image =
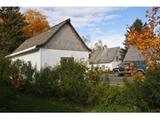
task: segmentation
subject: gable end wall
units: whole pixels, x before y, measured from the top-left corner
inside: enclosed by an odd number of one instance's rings
[[[49,42],[44,45],[43,48],[50,49],[65,50],[80,51],[88,51],[88,50],[84,44],[82,42],[73,29],[70,24],[67,24],[62,27],[64,28],[61,28],[61,30],[49,40]]]

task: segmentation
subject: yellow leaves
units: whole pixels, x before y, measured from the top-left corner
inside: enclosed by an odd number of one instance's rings
[[[137,36],[131,37],[127,39],[129,39],[129,43],[134,46],[138,48],[144,56],[146,60],[148,65],[150,68],[153,67],[153,63],[155,63],[152,61],[156,59],[154,58],[153,57],[152,59],[151,54],[148,53],[149,48],[150,49],[153,55],[157,57],[159,53],[160,47],[160,40],[155,39],[152,37],[151,39],[151,35],[148,33],[142,33],[138,35],[137,33]],[[132,32],[131,35],[132,36]]]
[[[24,29],[24,33],[25,31],[29,36],[30,37],[34,36],[48,30],[49,28],[49,24],[45,16],[40,13],[40,12],[32,10],[28,10],[25,14],[25,19],[27,23],[28,24],[24,27],[23,31]]]
[[[154,29],[158,27],[156,26],[160,24],[156,24],[158,20],[159,22],[160,20],[160,18],[156,19],[155,20],[156,14],[157,13],[153,11],[154,15],[152,15],[151,13],[150,18],[147,24],[145,25],[140,33],[139,34],[133,26],[130,30],[130,33],[128,34],[127,39],[128,46],[134,46],[138,48],[144,56],[146,60],[147,64],[149,68],[153,68],[154,66],[154,62],[157,60],[155,59],[160,59],[160,36],[159,36],[155,33],[160,33],[160,29],[155,31]],[[160,12],[160,8],[156,8],[156,12],[158,9]]]

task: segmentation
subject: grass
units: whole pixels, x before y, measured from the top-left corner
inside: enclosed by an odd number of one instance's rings
[[[45,98],[34,97],[29,95],[19,95],[14,98],[15,99],[10,100],[9,104],[5,105],[1,105],[0,110],[0,112],[85,112],[87,110],[88,112],[88,110],[81,106],[73,105],[56,100],[49,100]]]

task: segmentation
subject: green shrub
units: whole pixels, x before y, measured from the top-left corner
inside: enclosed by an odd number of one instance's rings
[[[125,85],[123,94],[121,100],[122,103],[123,101],[123,104],[127,104],[128,106],[132,107],[134,106],[138,108],[142,111],[146,111],[144,112],[151,111],[160,111],[160,77],[160,67],[158,66],[156,66],[156,68],[152,70],[146,72],[145,77],[144,79],[136,78],[134,79],[132,83],[129,83]]]
[[[133,107],[138,108],[142,111],[146,111],[148,108],[146,101],[144,99],[144,92],[145,92],[143,88],[143,83],[141,79],[137,78],[135,78],[132,83],[126,83],[123,89],[123,93],[120,99],[121,103],[122,104],[126,105],[130,107]]]
[[[10,76],[10,69],[11,71],[10,67],[11,68],[10,64],[10,60],[6,58],[5,57],[0,55],[0,108],[5,110],[11,102],[16,96],[16,93],[15,93],[13,88],[11,84],[9,76]]]
[[[98,68],[93,68],[95,69],[88,70],[87,75],[88,78],[87,79],[92,82],[92,83],[96,85],[97,84],[98,84],[103,81],[104,82],[108,83],[109,81],[108,76],[109,72],[108,71],[104,71],[100,69],[97,67]]]
[[[13,85],[17,91],[21,91],[25,89],[29,89],[26,87],[33,82],[33,76],[36,70],[34,68],[33,69],[31,64],[30,62],[26,62],[19,60],[15,60],[17,61],[12,61],[11,65],[11,69],[10,78]]]
[[[144,96],[144,101],[147,101],[148,106],[150,111],[160,111],[160,65],[157,65],[154,70],[149,71],[146,73],[146,77],[143,83],[143,84],[142,88],[143,86]]]
[[[0,81],[5,81],[5,83],[8,79],[9,80],[10,71],[10,67],[11,61],[3,56],[0,55]]]
[[[46,68],[40,70],[42,71],[36,71],[34,77],[35,81],[34,81],[32,89],[34,90],[31,92],[34,92],[40,96],[51,97],[55,96],[58,94],[56,93],[58,89],[57,86],[58,88],[58,79],[57,77],[58,75],[56,70],[48,67]]]
[[[84,78],[86,78],[86,72],[87,68],[81,64],[71,60],[72,61],[62,62],[61,61],[61,65],[57,66],[56,71],[57,69],[58,75],[58,79],[60,83],[59,88],[60,93],[63,98],[66,99],[71,100],[76,102],[85,103],[88,97],[88,93],[87,95],[88,90],[87,85],[88,81]]]
[[[117,86],[110,86],[106,87],[107,88],[103,91],[103,95],[99,96],[102,98],[98,100],[98,107],[99,105],[98,109],[103,112],[108,111],[108,107],[109,108],[113,105],[119,105],[120,103],[119,99],[120,99],[122,92],[122,88]]]

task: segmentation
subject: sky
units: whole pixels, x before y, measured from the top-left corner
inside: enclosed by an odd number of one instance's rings
[[[146,11],[152,9],[148,7],[86,7],[36,7],[28,8],[26,7],[22,7],[20,11],[24,13],[29,9],[37,10],[47,17],[47,19],[49,22],[50,26],[53,26],[66,19],[70,18],[72,24],[75,28],[81,37],[82,36],[83,36],[89,40],[88,45],[88,46],[92,48],[97,41],[100,40],[102,41],[103,45],[107,45],[109,47],[114,47],[118,46],[123,47],[122,41],[123,42],[125,38],[124,34],[126,33],[127,27],[128,26],[132,25],[134,21],[138,18],[142,20],[143,23],[147,22],[147,18],[145,18],[145,15]]]

